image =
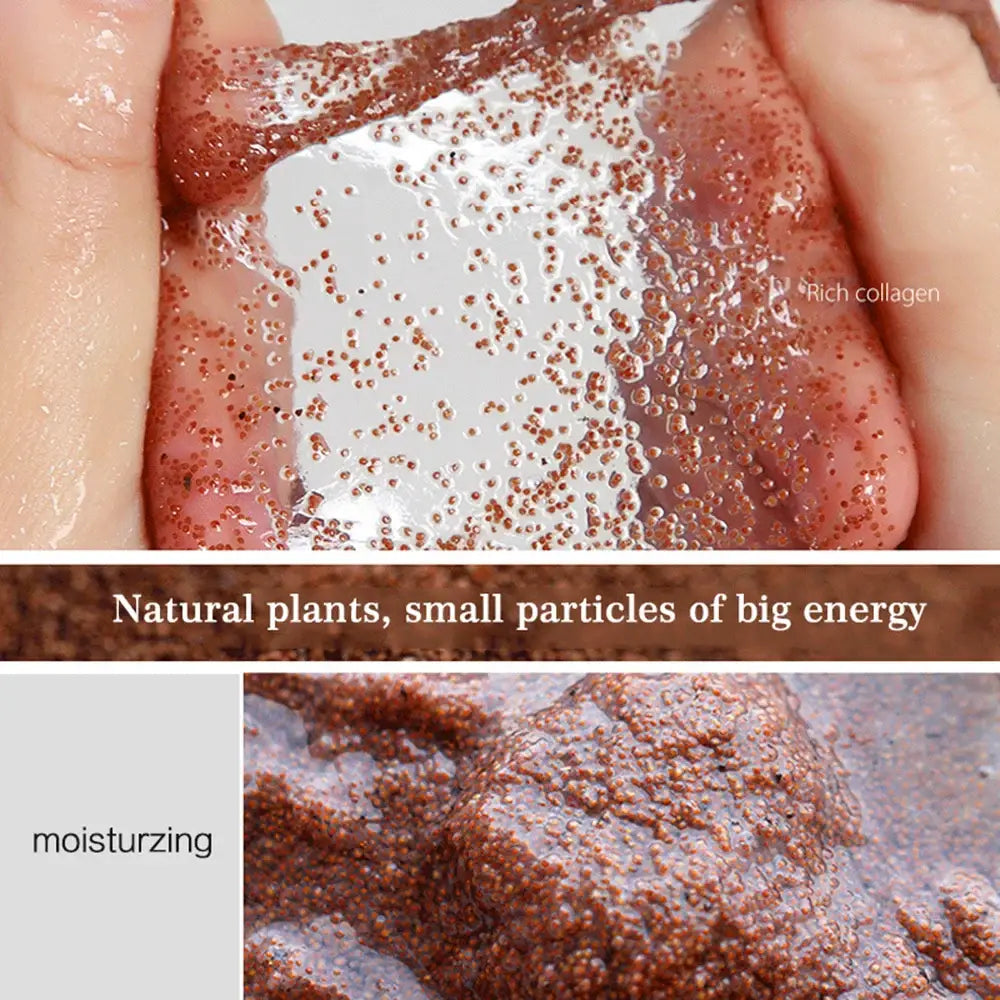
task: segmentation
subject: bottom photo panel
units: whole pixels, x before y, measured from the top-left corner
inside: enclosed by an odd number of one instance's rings
[[[256,1000],[892,1000],[911,998],[1000,999],[1000,677],[994,674],[501,673],[258,673],[244,677],[244,996]]]

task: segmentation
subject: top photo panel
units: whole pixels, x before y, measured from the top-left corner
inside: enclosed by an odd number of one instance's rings
[[[8,395],[0,454],[0,548],[426,551],[1000,549],[1000,450],[1000,23],[992,0],[375,0],[18,0],[4,6],[0,53],[0,338]]]

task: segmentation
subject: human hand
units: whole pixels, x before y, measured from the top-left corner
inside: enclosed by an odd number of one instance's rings
[[[173,0],[98,2],[91,0],[8,0],[0,4],[0,350],[4,362],[4,433],[0,448],[0,548],[125,548],[145,543],[141,491],[143,436],[157,313],[160,226],[155,128],[159,78],[169,42]]]
[[[155,175],[155,93],[169,31],[169,3],[119,4],[114,15],[82,3],[16,3],[4,39],[0,143],[0,342],[11,358],[8,435],[0,454],[0,544],[22,548],[65,546],[111,548],[142,543],[141,442],[157,301],[159,209]],[[901,369],[904,394],[916,423],[922,478],[917,518],[908,543],[920,547],[995,547],[1000,544],[982,511],[999,472],[988,462],[991,414],[988,361],[996,358],[988,327],[997,304],[987,278],[1000,238],[997,231],[998,159],[994,149],[1000,102],[967,35],[943,18],[894,7],[885,0],[847,0],[869,9],[852,22],[841,0],[765,0],[764,11],[772,40],[814,118],[855,225],[856,247],[870,277],[904,287],[927,283],[941,290],[941,306],[885,310],[882,317],[889,349]],[[274,28],[264,7],[214,0],[204,8],[220,46],[275,44]],[[912,41],[885,55],[910,68],[893,79],[848,31],[876,22]],[[225,504],[219,496],[196,492],[180,501],[188,524],[199,525]],[[875,81],[832,89],[845,52],[856,53]],[[944,220],[955,234],[939,254],[912,252]],[[873,170],[889,170],[900,199],[885,199]],[[968,333],[960,350],[938,333],[944,321]],[[934,42],[944,30],[954,62],[942,67]],[[887,229],[870,224],[887,212],[904,243],[886,239]],[[846,33],[837,46],[829,46],[824,16]],[[935,147],[922,139],[926,127],[946,135]],[[209,280],[200,293],[224,296],[225,287]],[[967,161],[978,169],[963,175],[949,169]],[[908,144],[921,143],[920,156],[899,152]],[[150,433],[150,456],[159,447],[155,425]],[[961,99],[975,88],[979,97],[967,107]],[[866,160],[852,157],[860,136]]]
[[[6,360],[5,431],[0,448],[0,547],[112,549],[145,546],[148,534],[142,487],[144,439],[157,322],[161,269],[161,193],[171,196],[158,179],[157,117],[160,78],[171,37],[174,0],[8,0],[0,5],[3,29],[0,35],[0,350]],[[200,8],[220,46],[273,44],[275,29],[264,1],[213,0]]]
[[[664,223],[679,231],[661,257],[695,275],[692,292],[669,280],[664,287],[681,313],[687,352],[711,365],[729,413],[754,412],[755,398],[789,400],[778,434],[750,426],[751,460],[767,469],[781,465],[776,446],[795,438],[811,469],[800,501],[772,508],[817,548],[849,547],[990,548],[1000,544],[994,519],[981,516],[998,484],[996,462],[989,459],[995,432],[998,295],[991,281],[1000,244],[1000,98],[965,23],[945,14],[883,0],[762,0],[759,18],[752,3],[718,3],[687,40],[647,131],[662,151],[679,146],[685,153],[668,182],[696,196],[671,208]],[[780,312],[765,306],[752,313],[750,348],[789,360],[746,376],[728,360],[748,350],[733,329],[729,301],[710,289],[759,259],[784,289]],[[997,26],[981,18],[987,0],[945,0],[939,5],[966,13],[997,62]],[[767,290],[752,274],[736,283],[742,302]],[[688,418],[705,424],[712,407],[698,403]],[[810,373],[791,374],[799,356],[808,356]],[[742,236],[729,248],[724,234],[735,226]],[[652,419],[643,428],[648,442],[656,428]],[[788,480],[790,461],[777,477]]]
[[[807,107],[846,210],[853,247],[872,287],[884,282],[894,288],[939,289],[941,301],[908,307],[901,303],[885,302],[876,309],[884,343],[901,372],[901,390],[913,424],[920,470],[918,506],[906,544],[913,548],[1000,549],[1000,525],[992,515],[1000,485],[1000,256],[1000,97],[965,26],[953,17],[883,0],[763,0],[763,13],[773,46]],[[985,0],[964,5],[966,9],[986,10]]]

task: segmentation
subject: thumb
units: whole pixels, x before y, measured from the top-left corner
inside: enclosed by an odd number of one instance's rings
[[[0,443],[0,546],[109,548],[142,543],[141,473],[142,443],[157,306],[159,243],[155,126],[159,76],[169,43],[173,0],[0,0],[0,351],[6,375]]]
[[[1000,291],[995,280],[1000,241],[1000,99],[966,26],[955,17],[883,0],[765,0],[763,6],[772,40],[819,133],[849,215],[855,248],[867,269],[889,352],[900,367],[903,395],[915,424],[921,479],[917,514],[908,543],[919,548],[1000,548],[1000,526],[994,512],[1000,485],[1000,391]],[[989,18],[987,0],[938,0],[938,6]],[[976,20],[985,43],[996,35],[996,24]],[[921,294],[916,304],[892,292]]]

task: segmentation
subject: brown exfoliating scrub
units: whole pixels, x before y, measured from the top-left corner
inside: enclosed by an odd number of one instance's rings
[[[236,549],[884,549],[905,541],[917,499],[917,459],[911,422],[869,306],[884,296],[938,292],[867,286],[854,259],[834,186],[804,107],[775,59],[753,2],[717,5],[682,44],[663,28],[666,1],[517,2],[496,15],[389,41],[222,49],[206,31],[197,0],[181,0],[161,108],[162,163],[177,196],[166,209],[159,331],[146,444],[145,485],[156,547]],[[997,29],[987,1],[940,5],[964,14],[995,64]]]
[[[1000,995],[1000,841],[1000,688],[996,677],[801,677],[562,675],[338,677],[271,675],[246,678],[246,996],[262,1000],[882,1000],[906,997],[994,1000]]]

